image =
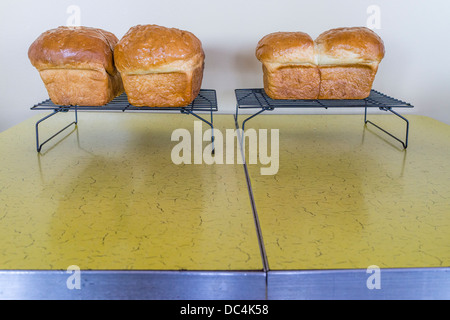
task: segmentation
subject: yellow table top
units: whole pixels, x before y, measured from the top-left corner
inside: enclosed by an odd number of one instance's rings
[[[262,270],[262,263],[243,168],[238,164],[209,165],[205,164],[175,165],[170,158],[172,148],[178,143],[170,140],[172,131],[182,127],[192,132],[195,118],[183,114],[101,113],[79,113],[79,129],[66,131],[43,147],[42,154],[36,153],[34,125],[42,113],[0,134],[0,269],[64,269],[73,264],[83,269],[118,270]],[[450,260],[450,126],[424,116],[407,116],[411,123],[409,147],[406,151],[394,140],[370,125],[364,129],[362,115],[275,115],[259,115],[247,124],[247,129],[280,129],[279,170],[276,175],[260,175],[261,164],[248,164],[251,182],[270,270],[334,269],[363,268],[374,265],[384,268],[425,267],[449,267]],[[73,119],[73,113],[56,115],[41,125],[41,137],[50,135]],[[403,123],[389,115],[372,115],[371,119],[401,136],[405,133]],[[214,115],[214,122],[217,129],[234,128],[232,115]]]
[[[248,122],[245,129],[279,129],[279,172],[275,175],[260,175],[261,164],[249,164],[248,168],[268,260],[270,270],[282,270],[367,268],[373,264],[381,268],[436,267],[449,267],[450,261],[450,126],[427,117],[410,115],[410,140],[408,149],[404,151],[400,144],[371,125],[364,128],[363,115],[270,115],[259,116]],[[404,137],[404,122],[391,115],[371,115],[370,119],[393,132],[400,137]]]
[[[262,264],[246,181],[242,165],[173,164],[170,151],[179,142],[170,140],[173,129],[184,128],[192,132],[196,118],[184,114],[130,113],[79,113],[78,129],[70,128],[44,146],[41,154],[36,153],[34,123],[44,115],[42,113],[0,134],[0,269],[66,269],[71,265],[78,265],[81,269],[120,270],[262,270]],[[74,113],[56,115],[41,124],[42,140],[73,120]],[[215,128],[231,128],[235,125],[232,116],[214,115]],[[203,130],[210,128],[203,123]]]

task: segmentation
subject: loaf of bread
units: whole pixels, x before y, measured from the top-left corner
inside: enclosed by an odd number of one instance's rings
[[[256,51],[256,55],[259,60],[263,62],[263,80],[266,93],[273,99],[317,99],[319,92],[320,75],[315,61],[314,42],[308,34],[301,32],[278,32],[267,35],[259,41]]]
[[[319,99],[362,99],[368,97],[380,62],[384,56],[385,51],[383,42],[377,34],[368,28],[362,27],[356,27],[352,28],[339,28],[330,30],[323,33],[315,40],[317,63],[319,67],[321,76]]]
[[[203,76],[204,62],[205,55],[200,40],[191,32],[154,25],[138,25],[131,28],[118,43],[114,51],[115,63],[123,78],[124,86],[129,101],[133,106],[164,107],[177,107],[189,105],[196,97],[200,90]]]
[[[299,32],[278,32],[265,36],[260,40],[256,49],[256,56],[263,63],[264,83],[264,88],[269,97],[276,99],[362,99],[368,97],[380,62],[384,56],[384,44],[380,37],[370,29],[362,27],[332,29],[323,33],[314,41],[306,34]]]
[[[120,74],[115,67],[113,57],[114,48],[118,40],[115,35],[107,31],[95,28],[85,27],[59,27],[42,33],[31,45],[27,54],[33,66],[38,70],[53,103],[59,105],[100,106],[106,104],[124,91]]]

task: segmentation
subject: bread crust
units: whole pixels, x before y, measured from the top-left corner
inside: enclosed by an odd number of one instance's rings
[[[318,65],[344,65],[367,64],[377,64],[383,59],[385,52],[384,44],[381,38],[373,31],[365,27],[353,27],[349,28],[337,28],[326,31],[318,36],[315,41],[315,47]]]
[[[269,63],[263,66],[263,77],[264,87],[267,95],[273,99],[317,99],[319,92],[320,76],[318,67],[312,66],[290,65],[272,67]]]
[[[65,106],[71,105],[76,106],[101,106],[108,103],[123,92],[123,86],[120,74],[117,71],[113,77],[104,70],[74,69],[45,69],[40,71],[40,75],[45,85],[51,100],[54,104]]]
[[[131,74],[143,74],[151,72],[159,72],[165,70],[170,71],[170,69],[191,69],[193,65],[197,65],[204,60],[204,54],[200,40],[191,32],[182,30],[155,25],[138,25],[130,28],[128,31],[120,40],[114,51],[116,65],[120,72]]]
[[[272,99],[363,99],[369,95],[380,62],[383,58],[385,53],[383,41],[376,33],[366,27],[354,27],[352,28],[337,28],[324,32],[314,42],[307,34],[300,32],[276,32],[263,37],[258,43],[256,50],[256,57],[263,63],[263,78],[265,91]]]
[[[125,90],[127,94],[128,100],[133,106],[140,107],[180,107],[188,105],[196,98],[199,93],[201,86],[203,70],[203,65],[190,71],[186,72],[154,73],[142,74],[124,74],[123,78]]]
[[[62,26],[42,33],[31,45],[28,51],[28,55],[31,63],[38,70],[53,103],[60,105],[98,106],[106,104],[124,91],[121,77],[114,64],[113,53],[114,47],[118,41],[117,37],[110,32],[97,28],[83,27],[66,27]]]
[[[96,28],[84,27],[72,27],[60,26],[60,27],[46,31],[39,36],[30,46],[28,52],[29,59],[33,66],[40,70],[54,68],[67,68],[104,69],[110,74],[114,74],[115,68],[113,58],[113,53],[114,47],[118,41],[117,37],[113,34],[107,31]]]
[[[122,75],[125,89],[130,103],[135,106],[162,107],[176,107],[185,106],[191,103],[199,93],[201,86],[203,75],[205,55],[200,40],[190,32],[182,30],[154,25],[139,25],[131,28],[119,42],[115,49],[114,54],[116,65]]]
[[[282,64],[290,63],[295,64],[315,64],[314,51],[314,41],[308,34],[301,32],[276,32],[265,36],[259,41],[256,50],[256,55],[257,59],[265,63],[275,62]]]
[[[320,67],[320,71],[321,77],[319,94],[318,99],[363,99],[369,96],[374,78],[375,78],[376,70],[369,66],[365,65],[347,65],[343,66],[326,66]]]

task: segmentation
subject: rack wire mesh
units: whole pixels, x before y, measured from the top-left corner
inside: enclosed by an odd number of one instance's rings
[[[237,102],[239,108],[265,108],[269,109],[276,108],[332,108],[336,107],[345,108],[358,108],[365,107],[372,108],[389,107],[391,108],[396,107],[409,108],[414,107],[410,104],[386,95],[375,90],[371,90],[369,97],[362,99],[323,100],[322,99],[306,100],[283,100],[273,99],[268,96],[262,88],[258,88],[256,89],[237,89],[235,90]]]
[[[212,135],[211,139],[213,144],[213,153],[214,151],[214,137],[213,112],[218,111],[216,91],[212,89],[201,89],[197,96],[189,105],[180,107],[137,107],[130,104],[125,93],[120,95],[104,106],[64,106],[56,105],[49,99],[43,101],[31,107],[31,110],[53,110],[53,112],[39,120],[35,123],[36,141],[36,146],[37,152],[41,152],[42,146],[68,128],[73,125],[77,126],[78,120],[78,111],[132,111],[136,112],[149,111],[178,111],[185,114],[189,114],[208,124],[212,130]],[[39,124],[58,113],[71,111],[70,110],[74,111],[75,117],[74,121],[70,123],[47,139],[41,143],[39,133]],[[197,113],[199,112],[207,112],[211,115],[209,121]]]
[[[205,111],[209,112],[218,110],[216,95],[216,91],[212,89],[201,89],[197,97],[189,105],[181,107],[137,107],[130,104],[126,94],[124,93],[117,97],[107,104],[103,106],[62,106],[56,105],[49,99],[43,101],[35,105],[30,109],[34,110],[49,110],[62,109],[67,110],[88,111],[158,111],[156,110],[165,111],[179,111],[183,110],[194,111]]]
[[[260,109],[245,119],[241,124],[242,130],[245,130],[245,125],[247,122],[265,111],[272,111],[279,108],[364,108],[364,123],[373,125],[401,143],[406,150],[408,145],[409,127],[409,121],[404,117],[393,110],[393,108],[414,108],[411,104],[391,97],[375,90],[371,90],[370,95],[364,99],[350,99],[330,100],[324,99],[302,100],[272,99],[266,94],[263,88],[255,88],[251,89],[236,89],[235,92],[237,102],[236,106],[235,119],[236,125],[239,126],[238,119],[239,109]],[[388,131],[378,125],[367,119],[367,112],[368,108],[377,108],[381,110],[390,112],[403,120],[406,124],[405,140],[400,139]]]

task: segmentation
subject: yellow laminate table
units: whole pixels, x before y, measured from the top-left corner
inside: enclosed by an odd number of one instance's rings
[[[268,263],[269,275],[273,271],[274,278],[269,278],[269,298],[274,291],[300,290],[288,280],[282,289],[282,271],[301,271],[320,270],[329,277],[322,278],[322,282],[336,283],[336,274],[329,276],[335,270],[362,270],[363,277],[361,285],[366,291],[366,268],[374,265],[381,269],[410,268],[445,268],[446,297],[450,296],[450,192],[450,126],[427,117],[411,115],[407,117],[411,123],[409,148],[404,150],[401,144],[372,126],[364,127],[363,116],[355,115],[266,115],[255,118],[246,129],[268,129],[269,138],[271,129],[279,129],[279,169],[276,175],[261,175],[261,164],[247,164]],[[371,115],[371,119],[392,131],[400,138],[404,134],[403,124],[395,117],[383,115]],[[304,288],[299,296],[295,293],[290,297],[307,297],[309,291]],[[331,291],[336,289],[328,287],[329,297],[336,298]]]
[[[5,297],[58,298],[258,298],[342,298],[449,297],[450,229],[450,173],[447,168],[450,154],[450,127],[428,117],[408,116],[411,126],[409,147],[406,151],[394,140],[372,127],[363,127],[362,116],[344,115],[260,116],[251,122],[254,129],[279,129],[279,171],[274,175],[261,175],[262,163],[246,165],[252,202],[242,165],[173,164],[171,157],[172,148],[179,142],[170,140],[174,129],[187,129],[192,133],[195,118],[180,114],[80,113],[78,129],[67,132],[45,145],[40,155],[34,149],[34,124],[41,114],[0,134],[0,265],[0,295]],[[82,270],[83,288],[76,292],[66,288],[66,269],[74,264]],[[42,125],[41,136],[48,136],[70,121],[73,114],[60,114]],[[374,265],[382,268],[382,290],[368,290],[366,268]],[[374,120],[401,137],[398,119],[387,116],[370,116]],[[234,127],[231,115],[219,115],[214,118],[215,128],[222,131]]]
[[[92,270],[169,271],[262,272],[262,263],[243,166],[239,165],[174,164],[171,159],[171,150],[179,141],[171,141],[171,134],[176,129],[188,129],[194,138],[194,117],[181,114],[129,113],[88,113],[79,113],[79,123],[77,128],[68,129],[44,146],[41,153],[36,153],[34,123],[44,115],[38,115],[0,134],[0,270],[65,270],[73,264],[83,271]],[[41,137],[47,137],[73,119],[73,113],[58,115],[41,124]],[[215,129],[234,127],[233,117],[219,115],[214,118]],[[212,296],[221,289],[212,287]],[[205,140],[203,148],[210,143]],[[264,276],[260,282],[264,287]],[[203,124],[203,130],[210,128]]]

